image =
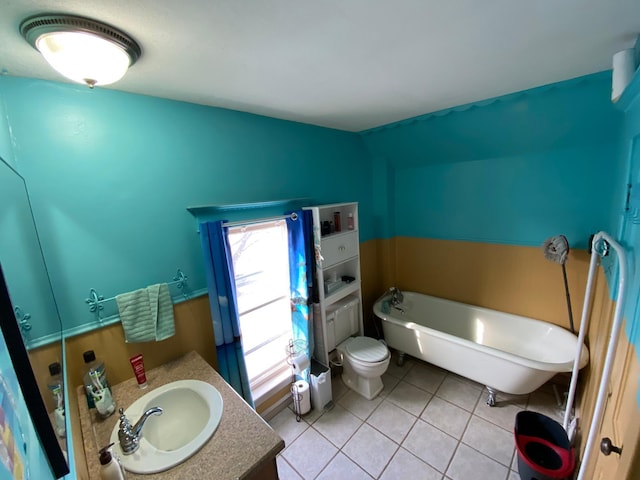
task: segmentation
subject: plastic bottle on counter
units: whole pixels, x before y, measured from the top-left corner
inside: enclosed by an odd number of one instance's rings
[[[66,428],[64,404],[64,391],[61,372],[61,365],[57,361],[48,366],[50,376],[47,382],[48,388],[52,396],[54,402],[53,421],[57,435],[64,438],[66,433]]]
[[[107,377],[104,362],[97,359],[93,350],[85,351],[83,355],[85,366],[85,373],[83,377],[89,408],[96,408],[99,415],[104,419],[114,413],[116,409],[116,405],[113,399]]]
[[[101,480],[125,480],[126,477],[124,469],[117,459],[113,458],[110,449],[113,443],[108,446],[101,449],[99,453],[100,455],[99,459],[101,467],[100,468],[100,476]]]
[[[354,230],[354,220],[353,213],[349,213],[347,219],[347,226],[348,230]]]

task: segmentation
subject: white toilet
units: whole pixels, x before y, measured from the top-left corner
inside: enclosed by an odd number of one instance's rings
[[[343,366],[342,380],[348,387],[369,400],[374,398],[384,389],[381,377],[388,368],[390,360],[390,353],[384,342],[369,337],[357,336],[348,338],[336,347]]]

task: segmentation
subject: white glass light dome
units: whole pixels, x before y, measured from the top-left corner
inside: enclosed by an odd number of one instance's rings
[[[42,15],[25,20],[20,28],[22,34],[44,57],[53,68],[66,77],[76,82],[86,84],[90,86],[111,84],[121,79],[129,67],[135,63],[141,54],[139,45],[126,34],[107,25],[86,18],[64,15]]]

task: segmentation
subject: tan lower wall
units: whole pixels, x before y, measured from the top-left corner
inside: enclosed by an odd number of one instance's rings
[[[378,337],[373,322],[373,305],[376,299],[387,289],[394,284],[394,276],[393,269],[395,253],[392,240],[383,240],[375,239],[360,244],[361,278],[361,285],[363,300],[363,316],[365,330],[365,334],[369,336]]]
[[[195,349],[210,365],[217,369],[217,361],[210,310],[207,295],[174,305],[175,328],[176,332],[174,336],[161,342],[125,343],[123,328],[119,322],[109,326],[67,339],[66,344],[67,372],[72,387],[81,385],[84,372],[83,351],[94,350],[97,357],[105,362],[109,383],[116,384],[133,377],[133,372],[128,359],[138,353],[142,353],[146,369],[151,369],[175,359]]]
[[[392,239],[364,242],[361,247],[364,304],[366,308],[386,289],[393,285],[403,290],[419,292],[475,305],[543,320],[568,328],[569,324],[564,285],[561,266],[546,260],[541,248],[472,242],[404,237],[396,237]],[[588,270],[589,258],[587,252],[582,250],[571,250],[566,266],[575,327],[579,324]]]
[[[363,303],[366,335],[375,335],[371,310],[374,301],[390,286],[396,286],[402,290],[414,291],[543,320],[568,328],[569,324],[561,266],[546,260],[540,248],[458,241],[398,237],[387,240],[372,240],[361,244]],[[609,291],[603,271],[599,267],[589,314],[590,321],[585,341],[590,353],[590,363],[580,371],[578,396],[576,400],[576,413],[580,420],[576,447],[581,454],[592,417],[607,348],[615,304],[610,298]],[[580,324],[590,258],[585,250],[572,251],[566,264],[575,328]],[[633,397],[635,408],[629,408],[629,423],[640,424],[640,413]],[[624,445],[629,452],[640,451],[640,445],[637,439]],[[628,391],[636,392],[637,387],[637,375],[631,374],[629,381],[634,385]],[[634,457],[632,471],[637,471],[640,458]],[[628,342],[623,332],[620,338],[621,346]]]
[[[612,437],[613,443],[620,445],[624,444],[626,468],[627,477],[615,476],[621,480],[636,479],[640,461],[638,454],[640,450],[639,434],[637,428],[640,423],[640,411],[637,405],[636,396],[640,366],[637,353],[633,345],[629,344],[623,325],[617,344],[615,358],[609,383],[609,396],[603,418],[611,421],[611,416],[621,416],[629,432],[611,431],[611,423],[603,422],[603,429],[597,439],[606,436]],[[582,459],[593,415],[609,342],[609,337],[615,313],[616,303],[610,298],[610,294],[603,270],[599,268],[595,282],[590,315],[590,321],[586,341],[590,354],[590,363],[580,372],[578,398],[576,404],[576,415],[579,419],[579,424],[576,445]],[[586,478],[591,478],[597,462],[602,460],[601,454],[597,452],[592,455],[590,464],[585,467]]]
[[[373,302],[392,285],[405,290],[420,292],[494,309],[540,319],[568,327],[567,311],[561,267],[546,260],[539,248],[468,242],[398,237],[391,239],[376,239],[360,244],[363,305],[366,335],[376,336],[372,311]],[[66,340],[69,392],[82,383],[83,364],[82,353],[92,348],[106,363],[110,382],[116,384],[133,376],[128,359],[136,353],[143,353],[146,367],[152,369],[194,349],[216,369],[217,365],[208,298],[205,296],[175,305],[176,336],[159,343],[125,344],[121,324],[117,324]],[[576,404],[582,425],[589,424],[606,349],[607,334],[613,314],[614,303],[610,301],[604,277],[601,270],[597,280],[587,341],[591,356],[590,364],[580,374],[580,395]],[[576,327],[580,320],[589,259],[586,251],[572,251],[566,264]],[[54,348],[44,348],[30,353],[40,373],[39,379],[46,378],[47,364],[60,359]],[[76,458],[82,457],[83,449],[74,400],[70,398]],[[82,478],[87,468],[77,464],[78,478]]]
[[[392,239],[367,241],[360,245],[363,305],[366,334],[376,336],[372,311],[373,302],[392,285],[406,290],[424,293],[507,312],[541,319],[568,328],[567,310],[561,267],[546,260],[540,248],[468,242],[397,237]],[[194,349],[213,366],[217,368],[208,296],[175,305],[176,335],[168,340],[156,343],[125,344],[121,324],[116,324],[67,340],[67,373],[70,387],[81,385],[83,368],[82,353],[91,348],[106,362],[109,381],[115,384],[134,376],[128,360],[135,353],[142,353],[148,369],[161,365]],[[582,426],[589,424],[608,340],[607,332],[613,315],[614,304],[610,299],[602,271],[597,278],[587,342],[591,355],[590,364],[580,374],[580,394],[577,404]],[[586,251],[572,251],[566,265],[576,326],[580,320],[589,259]],[[32,353],[41,370],[57,359],[55,350],[44,348]],[[76,453],[82,455],[82,443],[74,442]],[[74,428],[74,439],[79,439],[81,433]]]
[[[216,369],[218,367],[208,295],[174,305],[174,315],[176,332],[174,336],[161,342],[134,343],[130,344],[125,343],[123,329],[119,322],[101,329],[95,330],[66,340],[66,371],[68,392],[75,392],[77,386],[82,385],[82,377],[84,372],[83,351],[94,350],[97,357],[102,359],[105,363],[108,379],[111,384],[117,384],[134,376],[128,359],[138,353],[143,353],[145,368],[150,369],[166,363],[194,350]],[[74,451],[76,460],[75,466],[78,479],[88,478],[76,398],[69,398]]]
[[[398,237],[391,239],[375,239],[360,244],[364,320],[367,331],[372,328],[372,304],[392,284],[402,289],[424,293],[503,311],[537,318],[568,327],[566,303],[560,265],[545,260],[540,248],[456,241]],[[122,328],[119,323],[66,340],[67,372],[71,385],[81,385],[83,370],[82,352],[92,349],[105,361],[110,382],[118,383],[129,378],[133,375],[128,359],[136,353],[143,353],[146,368],[153,368],[178,357],[191,350],[195,350],[217,369],[212,326],[207,295],[175,305],[176,335],[163,342],[125,344]],[[588,257],[585,251],[571,251],[567,267],[575,324],[579,322],[588,267]],[[47,363],[52,355],[45,354],[43,364]]]
[[[50,376],[48,366],[52,363],[57,362],[62,365],[61,352],[61,339],[60,342],[55,343],[31,350],[28,352],[30,363],[38,384],[40,392],[45,404],[47,411],[52,412],[56,406],[52,397],[47,388],[47,383]]]
[[[614,314],[615,304],[610,298],[609,292],[604,274],[601,268],[598,268],[598,273],[593,286],[594,292],[591,304],[590,321],[586,336],[585,343],[589,350],[590,357],[588,365],[580,371],[580,386],[576,410],[580,419],[580,423],[584,426],[590,425],[593,413],[609,340],[609,332],[611,328]],[[582,427],[580,431],[579,440],[588,433],[588,428]],[[580,441],[580,449],[584,449],[584,442]],[[624,332],[620,335],[624,338]]]

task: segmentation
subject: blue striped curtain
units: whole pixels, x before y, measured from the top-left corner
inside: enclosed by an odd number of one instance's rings
[[[228,229],[223,226],[223,221],[200,223],[200,234],[201,244],[204,256],[210,307],[213,324],[219,370],[220,374],[249,405],[254,406],[250,389],[242,345],[237,303],[232,256],[228,239]]]
[[[312,223],[311,211],[301,210],[292,213],[287,219],[289,258],[290,287],[293,340],[302,340],[307,344],[306,355],[311,359],[313,343],[313,332],[308,302],[311,276],[311,269],[307,267],[307,251],[309,243],[304,240],[310,237],[304,233]],[[309,369],[306,369],[301,376],[304,380],[309,381]]]

